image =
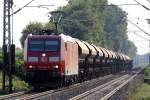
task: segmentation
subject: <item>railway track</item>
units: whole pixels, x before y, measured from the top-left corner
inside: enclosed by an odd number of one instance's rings
[[[23,92],[11,94],[6,96],[2,96],[1,95],[0,100],[30,100],[32,99],[35,100],[39,99],[37,100],[47,100],[51,99],[60,100],[67,100],[69,99],[74,100],[79,98],[79,99],[81,98],[79,97],[84,98],[88,96],[88,94],[91,94],[97,91],[95,90],[98,90],[98,87],[102,89],[102,88],[104,89],[110,85],[111,84],[112,86],[114,82],[114,86],[115,85],[120,82],[119,81],[123,82],[123,78],[124,79],[132,75],[130,73],[130,75],[126,73],[118,73],[120,74],[112,75],[107,75],[109,76],[102,77],[88,81],[83,82],[81,83],[75,84],[70,86],[57,89],[44,92],[38,93],[32,93],[34,92],[28,93]],[[94,91],[92,92],[85,92],[87,91]],[[79,96],[79,94],[80,94],[82,95]],[[83,95],[86,94],[85,96]]]
[[[84,100],[88,100],[86,99],[90,100],[95,96],[92,96],[96,94],[96,92],[100,92],[100,91],[104,93],[104,94],[100,94],[102,95],[106,94],[108,92],[106,91],[110,91],[108,90],[112,88],[111,87],[116,85],[116,86],[122,83],[131,76],[129,75],[124,75],[124,76],[117,78],[105,84],[101,85],[97,87],[82,94],[81,94],[69,99],[70,100],[82,100],[80,99]]]
[[[119,78],[113,80],[107,83],[97,87],[86,92],[82,94],[81,94],[69,99],[70,100],[96,100],[98,99],[103,100],[107,100],[114,94],[124,86],[138,75],[142,70],[138,70],[140,71],[135,71],[137,72],[133,71],[132,75],[131,73],[123,76]]]
[[[42,97],[48,95],[52,95],[59,94],[61,92],[65,92],[65,93],[69,91],[71,91],[78,88],[82,88],[88,85],[92,85],[92,83],[99,84],[97,83],[101,84],[99,83],[103,84],[103,83],[115,78],[119,76],[120,75],[109,75],[107,76],[106,76],[95,79],[88,81],[87,81],[80,83],[76,84],[66,87],[65,87],[58,89],[48,91],[39,93],[25,92],[20,92],[7,95],[1,96],[0,95],[0,100],[11,100],[9,99],[14,100],[18,99],[21,100],[29,100]],[[85,91],[80,91],[83,92]]]
[[[66,100],[77,95],[85,92],[95,87],[103,84],[110,81],[111,80],[115,79],[125,74],[122,74],[124,73],[117,75],[112,75],[106,76],[102,78],[96,79],[94,79],[90,81],[85,81],[87,82],[80,83],[70,86],[54,90],[52,90],[36,94],[32,95],[26,96],[23,97],[23,96],[15,98],[15,99],[24,100],[29,100],[33,99],[37,100],[35,99],[46,100],[52,99],[59,100]]]
[[[20,96],[25,94],[24,90],[23,92],[19,92],[6,95],[2,96],[0,96],[0,100],[4,100],[11,99],[13,97],[15,97]]]
[[[15,98],[23,96],[36,94],[36,92],[35,92],[31,89],[32,90],[18,92],[9,94],[7,95],[0,96],[0,100],[13,100]]]
[[[117,94],[117,90],[118,91],[126,85],[135,78],[136,78],[138,74],[142,73],[142,71],[144,69],[139,70],[138,72],[134,71],[132,72],[136,74],[132,75],[132,77],[131,77],[122,84],[121,84],[117,87],[114,89],[109,93],[100,99],[103,100],[107,100],[112,97],[116,92]]]

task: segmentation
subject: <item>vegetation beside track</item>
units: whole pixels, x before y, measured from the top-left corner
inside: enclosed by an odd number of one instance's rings
[[[24,71],[23,66],[23,50],[19,48],[16,48],[15,61],[15,68],[13,68],[13,75],[17,76],[18,77],[23,80]],[[0,47],[0,70],[2,70],[2,65],[3,67],[2,62],[2,50]]]
[[[149,65],[146,69],[145,67],[144,74],[145,74],[145,78],[143,79],[147,80],[145,79],[150,80],[150,67]]]
[[[23,91],[28,90],[30,89],[30,86],[24,81],[18,77],[13,75],[13,90],[16,91],[20,91],[25,90]],[[0,70],[0,90],[3,90],[2,89],[2,73]],[[1,91],[0,91],[0,95],[5,94]]]
[[[30,87],[23,79],[24,72],[23,67],[23,50],[19,48],[16,48],[16,58],[15,56],[16,63],[15,67],[13,71],[13,90],[16,91],[26,90],[30,89]],[[4,94],[3,93],[1,90],[2,90],[2,70],[1,72],[2,66],[2,50],[0,47],[0,64],[1,62],[0,70],[0,95]]]
[[[144,83],[135,90],[135,94],[132,96],[130,100],[150,100],[150,66],[149,66],[145,68],[144,71],[144,76],[145,74],[144,81],[146,83]]]
[[[150,85],[146,83],[143,83],[142,85],[135,90],[135,94],[132,96],[130,100],[150,100]]]

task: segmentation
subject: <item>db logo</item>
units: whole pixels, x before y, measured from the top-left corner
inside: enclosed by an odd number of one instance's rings
[[[42,57],[41,60],[41,62],[47,62],[47,58],[46,57]]]

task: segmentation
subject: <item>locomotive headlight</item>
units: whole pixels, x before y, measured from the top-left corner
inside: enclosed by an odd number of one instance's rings
[[[60,67],[57,65],[55,65],[54,68],[58,69]]]
[[[58,62],[59,61],[59,57],[49,57],[49,62]]]
[[[28,57],[28,61],[31,62],[38,62],[38,57]]]
[[[44,53],[43,52],[42,57],[45,57],[47,55]]]
[[[30,64],[29,68],[33,68],[32,64],[31,66]]]

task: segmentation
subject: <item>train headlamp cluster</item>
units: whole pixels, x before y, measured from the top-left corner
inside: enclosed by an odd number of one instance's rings
[[[33,68],[32,64],[31,66],[30,64],[29,68]]]
[[[43,52],[42,57],[45,57],[47,55],[44,53]]]
[[[53,66],[53,68],[58,69],[59,67],[60,66],[57,65]]]

